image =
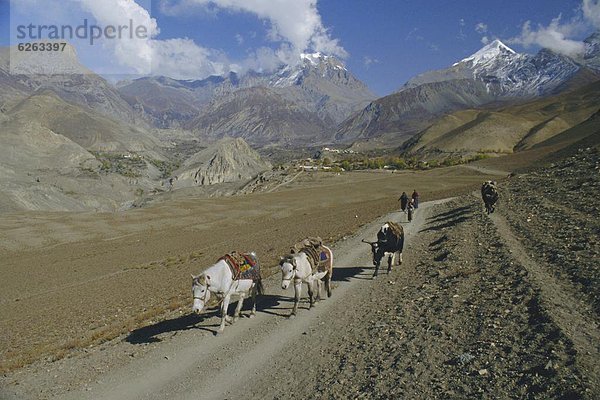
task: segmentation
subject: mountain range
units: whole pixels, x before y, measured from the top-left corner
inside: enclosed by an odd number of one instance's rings
[[[181,175],[175,187],[201,186],[250,179],[270,166],[246,145],[294,150],[331,144],[359,149],[383,148],[428,157],[437,154],[487,152],[506,153],[534,147],[596,116],[599,102],[597,81],[600,77],[600,32],[585,39],[586,53],[573,59],[544,49],[533,55],[517,53],[498,40],[443,70],[431,71],[415,76],[394,93],[379,99],[336,58],[319,53],[303,54],[295,65],[282,65],[273,72],[231,73],[199,80],[183,81],[160,76],[147,77],[114,85],[80,65],[74,48],[69,48],[61,62],[73,73],[58,75],[10,75],[8,49],[0,49],[0,179],[3,189],[0,195],[0,209],[116,209],[131,206],[140,194],[164,191],[167,178]]]
[[[580,59],[574,59],[543,49],[534,55],[517,53],[498,40],[493,41],[474,54],[458,62],[446,69],[426,72],[411,79],[395,93],[376,100],[341,124],[336,134],[336,139],[345,142],[383,137],[385,144],[399,143],[429,126],[436,118],[451,112],[469,108],[496,104],[500,102],[517,102],[541,97],[584,86],[599,79],[598,59],[600,58],[600,35],[596,33],[586,40],[586,55]]]
[[[366,85],[353,76],[336,57],[316,53],[302,54],[300,62],[295,66],[283,65],[273,73],[250,72],[240,76],[233,72],[223,77],[214,76],[200,81],[178,81],[163,77],[149,77],[119,84],[119,91],[132,107],[141,111],[159,128],[181,127],[193,131],[201,138],[210,141],[224,136],[243,137],[250,142],[259,145],[274,143],[304,142],[308,136],[313,139],[326,137],[343,120],[369,103],[375,96]],[[273,107],[265,108],[266,103]]]

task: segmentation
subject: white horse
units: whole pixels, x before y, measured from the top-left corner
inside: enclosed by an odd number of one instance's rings
[[[325,271],[313,273],[311,264],[306,253],[302,252],[291,254],[285,257],[281,257],[280,263],[280,267],[282,274],[282,289],[287,289],[292,281],[294,281],[295,297],[294,305],[290,317],[294,317],[296,315],[299,302],[301,296],[302,284],[303,282],[307,284],[311,309],[321,298],[322,279],[324,281],[327,292],[327,297],[331,297],[331,282],[333,270],[333,255],[330,248],[323,246],[323,248],[328,254],[328,263]],[[316,300],[314,297],[314,283],[317,282],[317,291]]]
[[[255,282],[250,279],[239,279],[235,280],[230,267],[225,260],[221,259],[215,264],[197,276],[192,275],[193,282],[192,286],[193,300],[192,311],[198,314],[205,308],[210,298],[212,293],[220,297],[221,323],[217,333],[223,333],[226,323],[234,323],[240,316],[244,299],[250,295],[253,303],[252,310],[250,314],[250,318],[254,317],[256,313],[256,294],[263,294],[263,288],[261,280]],[[227,316],[227,311],[232,297],[238,297],[238,303],[233,318]]]

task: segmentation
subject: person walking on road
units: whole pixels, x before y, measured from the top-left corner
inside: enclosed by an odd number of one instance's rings
[[[414,201],[412,200],[410,200],[407,205],[408,222],[410,222],[412,221],[414,206]]]
[[[413,205],[415,209],[417,209],[419,204],[419,194],[415,189],[412,194],[412,199],[414,204]]]
[[[409,199],[407,194],[405,193],[407,192],[402,192],[402,194],[399,199],[400,203],[401,209],[403,212],[406,212],[406,210],[408,202]]]

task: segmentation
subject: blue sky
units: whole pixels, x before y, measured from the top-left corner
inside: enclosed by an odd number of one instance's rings
[[[294,59],[297,52],[313,49],[335,53],[344,58],[348,68],[378,95],[390,94],[412,76],[431,69],[443,68],[475,52],[488,41],[498,38],[520,52],[536,52],[542,44],[548,43],[560,51],[575,51],[583,38],[600,26],[600,6],[597,0],[505,0],[501,1],[465,0],[224,0],[154,0],[151,6],[138,0],[138,4],[150,10],[157,27],[153,48],[156,52],[153,61],[159,60],[152,70],[179,78],[197,78],[234,69],[254,68],[268,70],[282,60]],[[13,0],[11,11],[8,0],[0,0],[1,45],[8,45],[13,32],[9,27],[9,11],[20,15],[23,21],[35,13],[46,23],[51,23],[48,10],[54,0]],[[128,48],[124,51],[105,46],[80,51],[84,63],[93,69],[102,71],[109,58],[112,63],[124,63],[131,67],[140,60],[125,57],[136,52]],[[56,4],[74,3],[72,9],[81,4],[81,12],[60,17],[77,22],[84,16],[106,22],[125,13],[101,9],[95,0],[63,0]],[[120,56],[112,57],[111,50]],[[103,0],[105,4],[115,0]]]

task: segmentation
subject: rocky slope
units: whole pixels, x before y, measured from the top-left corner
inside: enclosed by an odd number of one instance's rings
[[[0,119],[0,208],[0,213],[27,210],[75,211],[96,210],[113,211],[119,209],[135,198],[135,191],[147,186],[142,178],[131,179],[118,174],[111,175],[100,173],[102,165],[84,146],[88,139],[78,142],[78,131],[69,130],[74,137],[70,138],[55,131],[55,125],[28,113],[25,108],[33,106],[36,113],[43,113],[45,101],[51,104],[65,104],[61,100],[53,96],[39,96],[21,107],[4,120]]]
[[[3,112],[12,107],[17,102],[27,96],[31,89],[21,80],[16,78],[10,74],[9,59],[9,49],[5,47],[0,47],[0,112]]]
[[[589,216],[599,215],[600,209],[598,202],[594,200],[600,190],[600,132],[597,132],[595,147],[581,148],[572,156],[557,161],[542,169],[533,171],[525,175],[512,178],[509,185],[502,191],[503,205],[510,206],[510,212],[506,212],[508,219],[521,237],[529,239],[523,242],[529,250],[540,255],[542,261],[559,279],[568,281],[586,295],[596,315],[600,317],[600,272],[597,261],[600,256],[600,242],[598,238],[598,220]]]
[[[184,126],[200,138],[209,142],[226,136],[233,137],[241,137],[254,145],[266,145],[313,142],[321,140],[327,126],[316,114],[310,112],[285,98],[272,89],[260,87],[239,90],[215,100],[203,110],[201,114]]]
[[[95,151],[132,152],[151,155],[155,158],[163,160],[161,144],[151,131],[111,119],[85,108],[68,103],[62,100],[54,90],[47,89],[38,91],[17,104],[4,115],[10,120],[8,129],[18,132],[22,125],[35,121],[43,127],[48,129],[73,141],[86,149]]]
[[[160,186],[161,171],[156,167],[167,160],[160,142],[151,132],[143,128],[109,118],[84,106],[80,106],[64,101],[55,91],[48,89],[39,89],[0,114],[0,186],[0,212],[23,210],[98,210],[111,211],[130,207],[138,193],[148,192]]]
[[[494,101],[495,97],[488,92],[484,83],[477,81],[465,79],[458,79],[441,82],[434,82],[421,85],[378,99],[371,103],[361,111],[339,125],[335,138],[340,141],[353,141],[359,139],[373,138],[385,134],[399,136],[404,139],[416,133],[427,126],[430,120],[442,114],[477,105],[481,105]]]
[[[227,78],[213,77],[198,81],[180,81],[165,77],[148,77],[137,79],[133,81],[120,83],[117,87],[119,91],[132,107],[148,118],[154,126],[161,128],[168,128],[179,127],[197,116],[202,108],[214,97],[221,86],[226,86],[225,79],[233,79],[233,75]]]
[[[225,136],[242,137],[252,143],[265,145],[269,144],[297,142],[298,141],[315,140],[321,137],[328,126],[317,115],[290,101],[272,89],[263,87],[242,89],[228,95],[219,97],[212,102],[195,118],[184,126],[206,141]]]
[[[226,138],[190,157],[179,170],[175,172],[177,179],[174,183],[174,188],[180,188],[192,186],[199,186],[248,180],[256,176],[260,173],[271,168],[270,164],[262,160],[259,154],[255,151],[241,138]]]
[[[596,70],[600,70],[600,30],[584,40],[585,45],[586,49],[583,60],[583,63],[587,66]]]
[[[411,154],[443,154],[484,152],[507,153],[529,149],[586,121],[598,111],[600,102],[600,81],[583,88],[560,95],[550,97],[518,105],[486,110],[464,110],[452,113],[438,119],[430,126],[409,140],[402,146],[402,150]],[[594,132],[592,127],[588,134]]]

